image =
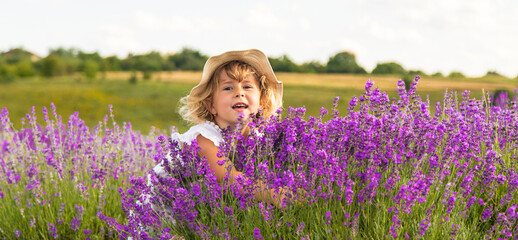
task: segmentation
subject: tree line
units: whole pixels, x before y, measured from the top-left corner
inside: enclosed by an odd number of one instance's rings
[[[20,77],[30,77],[39,75],[44,77],[65,76],[81,72],[87,79],[95,79],[99,72],[104,73],[108,71],[123,71],[142,72],[145,79],[150,79],[153,72],[182,70],[187,71],[201,71],[208,56],[195,49],[185,48],[176,53],[165,55],[155,51],[143,54],[128,54],[126,58],[120,58],[116,56],[103,57],[97,52],[89,53],[73,48],[61,48],[50,49],[48,56],[39,57],[21,48],[16,48],[0,53],[0,82],[8,82]],[[277,72],[320,73],[334,73],[369,74],[363,67],[356,62],[356,56],[352,53],[344,51],[331,56],[325,64],[318,61],[311,61],[298,64],[293,61],[286,55],[275,58],[269,57],[273,70]],[[377,64],[370,74],[395,74],[402,76],[409,76],[414,75],[429,76],[421,70],[406,70],[397,62],[382,62]],[[461,78],[465,76],[460,72],[454,71],[446,76],[453,78]],[[443,77],[442,73],[438,72],[430,75],[436,77]],[[500,75],[494,71],[489,71],[487,75]]]

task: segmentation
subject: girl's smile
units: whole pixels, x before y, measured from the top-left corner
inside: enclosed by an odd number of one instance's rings
[[[256,77],[252,74],[247,75],[240,81],[232,78],[227,75],[226,71],[221,71],[220,73],[218,86],[214,93],[212,104],[210,111],[215,117],[216,124],[221,128],[225,128],[229,126],[233,126],[237,121],[239,114],[243,114],[245,119],[249,117],[250,114],[257,113],[260,106],[260,91]]]

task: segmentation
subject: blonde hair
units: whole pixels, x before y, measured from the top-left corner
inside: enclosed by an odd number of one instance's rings
[[[251,74],[254,76],[258,84],[260,92],[260,103],[262,107],[262,115],[267,118],[274,114],[275,110],[272,100],[276,98],[272,89],[271,82],[266,80],[266,76],[261,74],[251,65],[241,61],[234,60],[221,65],[215,70],[208,83],[201,87],[193,88],[190,94],[180,99],[181,106],[179,110],[180,115],[187,121],[194,123],[202,123],[206,121],[214,121],[214,117],[211,113],[210,110],[214,93],[218,86],[219,82],[220,73],[224,70],[227,76],[240,82]]]

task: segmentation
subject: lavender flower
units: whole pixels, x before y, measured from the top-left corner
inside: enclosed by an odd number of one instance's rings
[[[263,237],[261,236],[260,229],[256,228],[254,229],[254,233],[253,235],[256,240],[263,240]]]

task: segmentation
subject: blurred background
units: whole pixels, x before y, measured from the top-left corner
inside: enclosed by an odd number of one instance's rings
[[[76,110],[89,126],[95,126],[108,112],[108,106],[112,103],[117,123],[130,122],[134,128],[146,132],[153,126],[164,130],[174,126],[183,132],[189,126],[178,114],[178,99],[188,94],[191,88],[198,83],[203,65],[208,57],[230,50],[258,48],[267,54],[279,80],[284,81],[284,106],[306,107],[309,115],[318,115],[321,107],[330,109],[334,96],[340,96],[339,108],[344,113],[352,96],[361,96],[367,78],[375,81],[377,87],[395,97],[397,79],[403,79],[408,85],[416,75],[422,76],[417,90],[423,99],[429,98],[433,108],[435,102],[440,101],[446,89],[458,91],[472,90],[471,96],[479,98],[483,90],[515,96],[515,89],[518,84],[518,29],[514,26],[518,19],[518,3],[510,0],[413,1],[405,0],[379,1],[356,0],[340,1],[260,1],[116,1],[20,0],[1,2],[0,15],[0,109],[7,108],[15,127],[21,127],[20,123],[33,105],[40,116],[42,107],[54,103],[65,120]]]

